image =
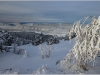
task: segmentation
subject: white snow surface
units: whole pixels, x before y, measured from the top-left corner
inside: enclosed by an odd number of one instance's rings
[[[57,48],[53,51],[52,52],[49,58],[45,58],[43,59],[40,54],[39,46],[34,46],[31,44],[24,45],[20,46],[17,47],[19,48],[23,48],[21,49],[27,50],[29,57],[26,56],[25,58],[24,55],[20,55],[9,52],[0,53],[0,74],[8,73],[13,74],[13,73],[26,74],[33,74],[38,70],[40,70],[43,65],[46,65],[47,68],[46,69],[48,68],[48,70],[42,69],[42,71],[44,71],[39,73],[54,74],[62,74],[64,73],[59,71],[60,67],[60,66],[58,63],[56,66],[56,62],[59,60],[63,59],[69,51],[73,47],[75,43],[75,39],[72,39],[71,42],[62,40],[59,44],[55,44],[51,46],[53,46],[53,48]],[[83,73],[88,74],[100,74],[100,59],[96,60],[99,62],[94,66],[92,66],[91,62],[89,65],[89,71],[82,73],[85,74]],[[71,74],[72,72],[73,71],[69,70],[65,73],[69,74],[69,73]],[[45,43],[41,44],[43,45],[47,44]],[[13,70],[10,70],[11,69]]]

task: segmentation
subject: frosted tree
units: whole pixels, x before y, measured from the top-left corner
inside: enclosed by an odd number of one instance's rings
[[[42,47],[41,45],[39,47],[41,56],[43,57],[41,58],[45,58],[45,51]]]
[[[23,56],[24,57],[29,57],[28,52],[29,51],[25,50]]]
[[[41,58],[49,58],[52,51],[56,49],[57,48],[53,48],[53,47],[49,45],[45,45],[44,48],[41,44],[39,47],[41,56],[43,57]]]
[[[66,56],[60,63],[61,63],[61,70],[64,71],[70,68],[70,70],[71,68],[73,72],[80,72],[84,70],[87,71],[88,69],[88,65],[86,65],[90,62],[93,62],[93,65],[95,65],[96,59],[98,56],[99,51],[100,53],[100,15],[98,18],[89,16],[87,17],[86,17],[76,22],[75,22],[73,26],[70,30],[68,34],[71,41],[71,36],[74,32],[76,35],[75,41],[76,39],[75,44],[73,47]],[[85,25],[84,23],[87,19],[91,18],[92,18],[92,22],[88,24],[84,27],[83,25]],[[82,23],[80,22],[84,19],[84,22]]]

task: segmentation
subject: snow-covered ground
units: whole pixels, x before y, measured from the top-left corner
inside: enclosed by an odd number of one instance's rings
[[[60,66],[58,63],[56,66],[56,62],[59,60],[63,59],[69,51],[73,46],[75,43],[75,39],[71,39],[73,40],[71,42],[62,40],[59,44],[55,44],[51,46],[54,48],[55,48],[57,49],[53,50],[49,58],[45,58],[43,59],[40,54],[39,46],[34,46],[31,44],[26,45],[18,46],[18,48],[21,48],[28,51],[28,53],[29,57],[26,56],[26,58],[24,55],[20,55],[9,52],[0,53],[0,72],[1,74],[5,73],[9,74],[7,73],[13,74],[11,73],[27,74],[32,74],[37,73],[41,72],[39,73],[55,74],[63,74],[63,72],[61,72],[59,71],[60,67]],[[89,67],[89,71],[83,73],[96,74],[98,74],[96,73],[100,74],[100,59],[98,59],[98,62],[96,66],[90,66],[92,65],[91,63]],[[73,71],[69,70],[66,72],[65,73],[70,74],[68,73],[73,73],[71,72]],[[41,45],[43,46],[46,44],[44,43]]]
[[[19,73],[22,73],[27,74],[27,73],[31,74],[35,71],[40,68],[44,65],[47,65],[48,69],[49,67],[49,72],[47,73],[54,73],[52,74],[58,73],[57,71],[59,68],[56,64],[57,61],[63,59],[68,52],[68,50],[70,50],[74,44],[74,38],[70,44],[68,41],[62,41],[58,44],[56,44],[52,45],[53,48],[57,48],[53,51],[52,52],[49,58],[45,58],[43,59],[40,54],[39,46],[34,46],[31,44],[19,46],[17,47],[20,48],[27,50],[28,52],[29,57],[25,57],[22,55],[18,55],[10,52],[0,53],[0,71],[2,74],[5,70],[8,71],[7,69],[11,69],[9,68],[13,69],[9,72],[12,73],[17,71],[15,70],[19,70]],[[41,45],[43,46],[46,44],[44,43]]]

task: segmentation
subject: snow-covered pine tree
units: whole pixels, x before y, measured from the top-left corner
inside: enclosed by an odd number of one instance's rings
[[[90,62],[93,62],[93,66],[95,64],[98,53],[99,51],[100,53],[100,15],[98,18],[89,16],[84,18],[85,19],[83,23],[81,25],[81,21],[84,19],[78,20],[80,21],[75,22],[73,26],[69,32],[69,35],[68,33],[70,40],[71,38],[71,36],[74,32],[76,35],[75,41],[76,40],[74,47],[73,45],[73,47],[66,56],[60,63],[61,63],[61,69],[62,71],[66,70],[65,71],[70,68],[71,69],[73,70],[71,71],[77,72],[81,72],[83,70],[88,70],[87,64]],[[85,25],[84,23],[88,18],[92,18],[92,22],[88,24],[84,27],[83,25]]]

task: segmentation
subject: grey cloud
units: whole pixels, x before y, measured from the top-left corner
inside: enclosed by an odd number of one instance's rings
[[[7,22],[6,21],[20,22],[22,21],[26,22],[24,21],[31,22],[52,22],[56,21],[61,22],[59,21],[64,22],[73,22],[82,18],[86,16],[95,16],[93,15],[99,16],[100,12],[100,2],[95,1],[91,2],[87,1],[7,1],[9,2],[5,1],[1,1],[0,4],[0,19],[1,23],[3,21]]]

